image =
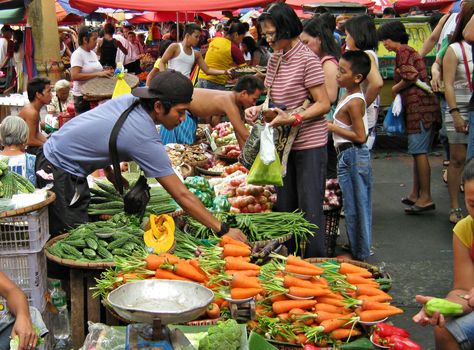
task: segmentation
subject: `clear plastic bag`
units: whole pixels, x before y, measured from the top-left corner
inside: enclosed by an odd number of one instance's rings
[[[126,337],[125,328],[116,328],[105,325],[106,324],[88,322],[88,328],[89,332],[86,338],[83,347],[79,350],[121,350],[125,349],[125,345]]]
[[[260,159],[266,166],[275,161],[275,148],[273,136],[273,128],[268,125],[270,124],[266,124],[261,134],[260,139],[261,139],[260,146]]]

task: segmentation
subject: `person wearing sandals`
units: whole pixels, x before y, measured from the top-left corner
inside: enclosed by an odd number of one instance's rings
[[[472,51],[470,45],[464,40],[463,33],[464,28],[474,13],[474,0],[464,1],[458,22],[443,60],[443,78],[445,85],[445,96],[447,103],[445,118],[446,129],[449,143],[450,157],[450,163],[448,169],[448,188],[451,208],[449,215],[449,221],[455,224],[463,218],[463,213],[458,198],[460,190],[461,178],[462,171],[466,158],[468,139],[468,124],[469,102],[473,89],[472,76],[473,68]]]
[[[398,21],[392,21],[383,24],[378,31],[379,39],[387,50],[396,52],[394,78],[395,84],[392,88],[393,97],[400,93],[404,107],[405,123],[408,135],[408,152],[413,156],[414,164],[414,175],[412,191],[407,197],[402,199],[402,203],[410,206],[404,209],[406,214],[416,214],[436,209],[432,199],[430,186],[431,170],[428,155],[434,134],[434,124],[440,120],[440,108],[436,96],[420,88],[415,84],[420,81],[425,83],[429,82],[426,66],[421,56],[411,47],[407,45],[409,37],[404,25]]]

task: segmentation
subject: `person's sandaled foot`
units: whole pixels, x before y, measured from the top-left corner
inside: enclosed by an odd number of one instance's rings
[[[443,162],[443,166],[448,167],[450,163],[450,161],[448,160],[444,160]]]
[[[435,204],[433,203],[428,204],[423,206],[420,206],[415,204],[407,208],[405,208],[405,213],[408,214],[416,214],[428,211],[435,210],[436,208]]]
[[[458,223],[459,221],[463,219],[463,215],[462,210],[461,208],[453,208],[455,209],[451,209],[449,215],[449,221],[454,224]]]
[[[411,206],[415,204],[416,200],[413,200],[408,197],[405,197],[401,199],[401,203],[406,205]]]
[[[442,178],[444,183],[447,184],[448,180],[447,179],[447,175],[448,169],[443,169],[442,172]]]

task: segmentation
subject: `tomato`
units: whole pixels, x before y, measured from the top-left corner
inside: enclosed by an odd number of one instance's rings
[[[261,205],[257,203],[254,208],[255,212],[258,213],[262,211],[262,209]]]
[[[236,157],[240,156],[240,151],[234,150],[229,151],[227,154],[229,157]]]
[[[230,182],[230,184],[231,186],[236,187],[240,186],[240,185],[242,182],[242,180],[236,179],[232,179]]]
[[[212,319],[215,319],[219,317],[220,315],[220,310],[219,306],[215,303],[210,303],[206,311],[208,317]]]
[[[241,207],[241,213],[248,213],[249,212],[247,207],[243,207],[242,209]]]
[[[248,212],[250,213],[254,213],[256,212],[255,209],[255,205],[251,204],[250,203],[247,207]]]
[[[246,194],[245,187],[240,186],[242,187],[237,187],[236,191],[236,195],[239,196],[247,195]]]

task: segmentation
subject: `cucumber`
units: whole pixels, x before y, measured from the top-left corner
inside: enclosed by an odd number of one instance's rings
[[[130,252],[127,250],[119,248],[116,248],[112,250],[111,253],[116,256],[127,256]]]
[[[132,236],[128,235],[125,237],[123,237],[115,240],[110,243],[109,244],[107,248],[109,251],[113,251],[115,248],[119,248],[121,247],[128,242]]]
[[[82,253],[79,251],[74,247],[64,242],[61,243],[61,248],[64,254],[75,257],[77,259],[79,259],[83,257]]]
[[[68,240],[67,243],[69,245],[78,248],[86,248],[88,246],[85,240],[83,239],[77,239],[75,240]]]
[[[113,260],[113,255],[105,248],[101,246],[99,246],[97,250],[97,252],[102,258],[110,260]]]
[[[97,256],[96,252],[92,249],[88,248],[84,248],[83,251],[84,256],[90,259],[95,259]]]
[[[88,247],[94,250],[96,250],[98,247],[98,241],[92,238],[88,237],[85,240],[86,243]]]
[[[133,251],[136,247],[136,244],[133,242],[129,242],[125,243],[122,247],[122,249],[127,250],[129,252]]]
[[[108,244],[109,243],[104,240],[99,240],[98,243],[99,243],[99,247],[102,247],[107,248]]]

